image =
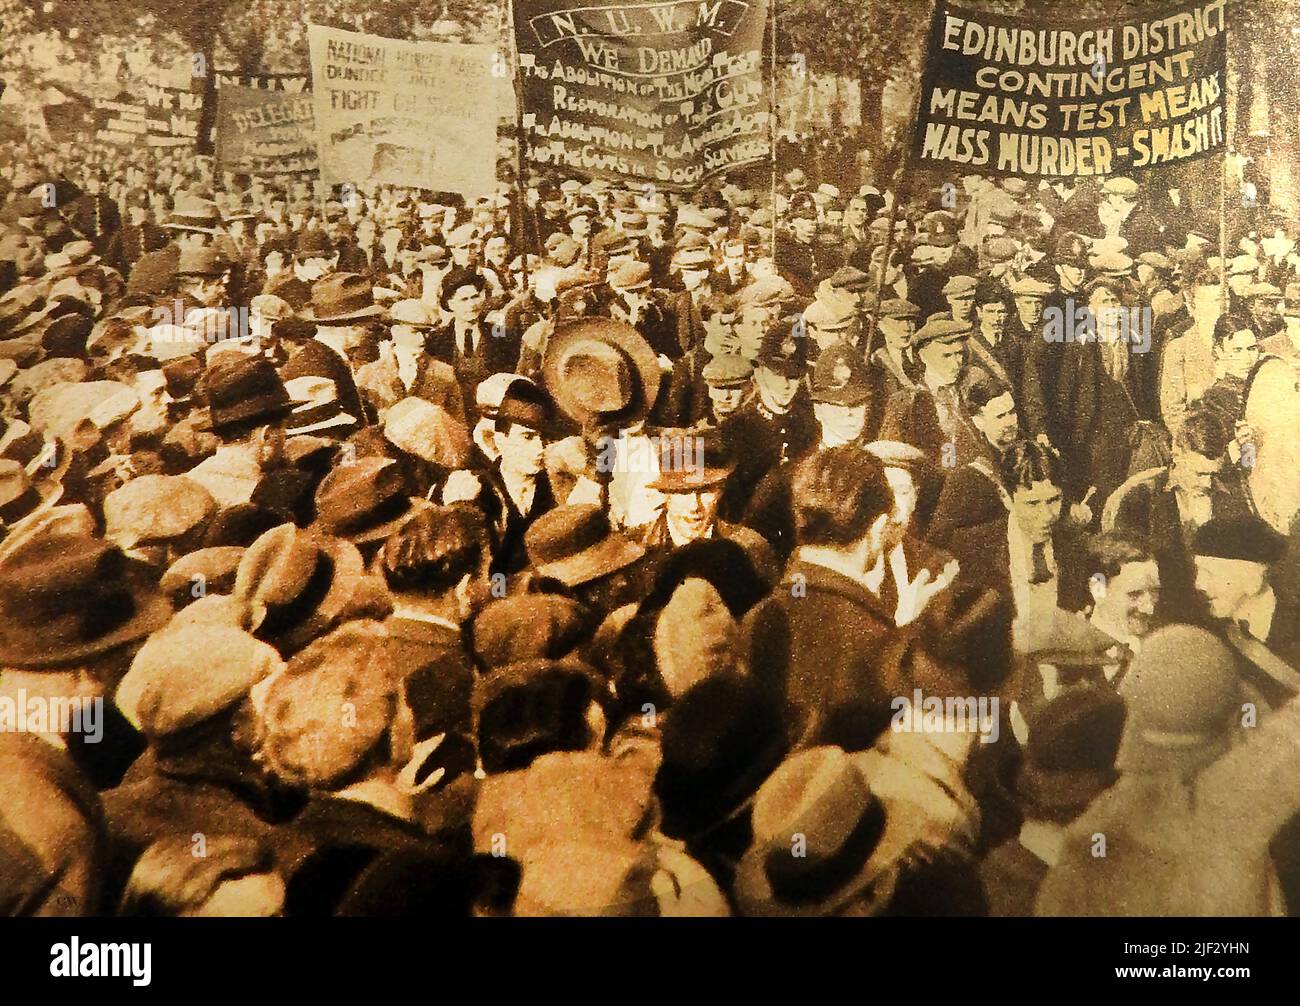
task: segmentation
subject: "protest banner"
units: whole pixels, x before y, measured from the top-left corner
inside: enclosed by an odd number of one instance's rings
[[[144,94],[149,126],[145,141],[148,145],[160,147],[193,146],[197,144],[203,101],[202,78],[186,77],[172,73],[158,76],[144,85]]]
[[[667,189],[692,187],[714,174],[769,158],[771,147],[763,38],[769,0],[682,0],[662,3],[573,6],[569,0],[519,0],[514,4],[523,140],[529,161],[573,173],[651,184]]]
[[[262,90],[229,84],[219,90],[216,153],[219,170],[261,176],[314,172],[318,167],[315,136],[313,100],[310,95]]]
[[[493,50],[488,46],[404,41],[312,25],[308,27],[317,138],[322,178],[327,184],[350,183],[359,187],[376,183],[478,195],[491,192],[495,185],[497,142],[496,86],[492,74]]]
[[[952,165],[979,173],[1053,177],[1123,174],[1191,159],[1224,149],[1227,123],[1227,0],[1210,0],[1121,22],[1050,23],[1030,15],[1014,18],[966,10],[939,0],[930,32],[913,145],[913,159],[929,165]]]
[[[224,87],[233,86],[268,91],[279,91],[293,94],[310,92],[309,78],[306,74],[296,73],[245,73],[234,71],[225,71],[217,70],[216,75],[216,87],[219,92]]]

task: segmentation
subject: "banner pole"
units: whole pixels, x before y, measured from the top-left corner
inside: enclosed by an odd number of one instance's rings
[[[768,0],[769,10],[770,54],[769,121],[770,169],[770,196],[771,216],[770,239],[770,255],[775,263],[777,248],[777,183],[778,105],[777,88],[778,84],[777,61],[777,0]]]
[[[919,122],[921,106],[925,96],[925,62],[923,58],[923,71],[918,82],[918,94],[907,129],[903,134],[904,148],[891,190],[891,199],[882,257],[876,282],[874,302],[870,309],[865,339],[864,357],[869,360],[874,349],[879,309],[893,248],[894,234],[898,210],[903,198],[905,182],[911,182],[908,174],[915,131]],[[927,51],[930,39],[935,36],[942,0],[933,0],[931,16],[925,40]]]
[[[508,0],[506,10],[507,24],[513,68],[512,90],[515,98],[516,122],[516,158],[514,196],[516,207],[516,219],[519,229],[517,237],[521,244],[529,241],[535,253],[540,253],[541,239],[538,221],[527,205],[524,181],[525,165],[525,154],[524,107],[520,77],[521,70],[515,25],[513,0]],[[527,289],[529,279],[528,254],[526,248],[520,248],[523,287]]]
[[[1228,152],[1226,145],[1221,160],[1219,203],[1219,255],[1220,277],[1220,309],[1222,314],[1226,314],[1228,310],[1228,294],[1226,250],[1227,235],[1226,218],[1226,192],[1228,164]]]

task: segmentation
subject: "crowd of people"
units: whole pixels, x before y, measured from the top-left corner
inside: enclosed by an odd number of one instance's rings
[[[1300,912],[1297,535],[1259,501],[1280,431],[1245,422],[1253,378],[1262,367],[1300,369],[1300,268],[1294,221],[1262,209],[1232,224],[1226,251],[1203,193],[1118,177],[1066,183],[972,176],[891,192],[885,184],[843,189],[793,167],[771,192],[713,179],[691,193],[538,173],[476,197],[379,186],[326,190],[311,178],[230,176],[193,151],[59,143],[32,133],[0,167],[0,904],[8,915],[1243,915]]]

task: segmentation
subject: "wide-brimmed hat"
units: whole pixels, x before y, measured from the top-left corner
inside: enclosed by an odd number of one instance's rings
[[[525,533],[525,547],[529,559],[539,575],[556,579],[571,587],[602,578],[637,561],[646,553],[644,548],[612,527],[602,507],[595,504],[575,504],[557,507],[537,519]]]
[[[1025,713],[1029,736],[1015,788],[1031,817],[1073,818],[1118,777],[1114,764],[1125,721],[1125,701],[1108,686],[1083,683],[1071,686]]]
[[[662,738],[662,758],[653,786],[662,808],[661,831],[670,837],[686,839],[703,834],[741,812],[788,751],[785,723],[778,704],[753,681],[732,673],[712,675],[689,689],[674,704],[671,716],[665,719]]]
[[[751,816],[753,843],[736,872],[735,893],[746,915],[832,916],[868,891],[880,870],[872,856],[886,829],[886,813],[855,758],[838,747],[822,746],[800,752],[783,763],[760,788],[754,800]],[[802,836],[801,855],[794,855],[795,836]]]
[[[27,536],[0,558],[0,663],[23,668],[56,667],[75,663],[143,638],[161,627],[171,617],[172,607],[131,565],[120,549],[106,542],[51,523],[49,528]]]
[[[354,273],[336,273],[317,281],[312,287],[310,304],[300,313],[303,319],[320,323],[346,323],[378,317],[384,314],[384,309],[375,303],[374,292],[371,282],[362,275]]]
[[[659,474],[649,487],[664,493],[688,493],[713,489],[722,485],[736,468],[736,460],[716,430],[707,429],[693,430],[664,429],[657,435]]]
[[[408,493],[402,470],[392,458],[368,457],[334,469],[321,483],[316,492],[317,526],[323,531],[355,543],[363,543],[386,538],[410,517],[417,504]]]
[[[290,408],[290,400],[283,381],[271,362],[262,357],[231,353],[221,355],[210,363],[203,379],[204,396],[209,408],[212,428],[219,432],[223,429],[258,420],[270,421],[282,417]]]
[[[383,431],[385,439],[396,448],[437,466],[449,469],[459,469],[469,462],[472,445],[469,433],[461,422],[440,406],[418,397],[408,397],[394,404],[384,416]]]
[[[543,384],[561,411],[581,425],[628,424],[644,417],[652,407],[658,395],[662,374],[655,352],[633,326],[609,318],[585,318],[559,327],[548,341],[542,367]]]
[[[365,571],[359,552],[349,543],[285,523],[263,534],[245,550],[238,567],[232,594],[242,614],[245,628],[286,652],[293,652],[337,623],[352,602]]]

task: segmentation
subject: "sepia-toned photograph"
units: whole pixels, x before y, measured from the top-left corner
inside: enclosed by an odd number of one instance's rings
[[[1275,0],[0,0],[0,917],[179,918],[825,917],[1230,919],[1300,916],[1300,3]],[[1249,978],[1248,932],[1165,923],[1111,928],[1096,963],[1105,977]],[[118,943],[185,929],[116,927],[44,930],[37,971],[149,984],[149,959]],[[978,922],[958,939],[1012,942]]]

